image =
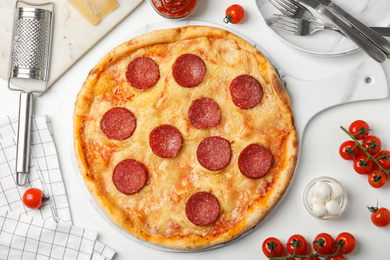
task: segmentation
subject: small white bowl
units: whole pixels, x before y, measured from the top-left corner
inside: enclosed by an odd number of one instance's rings
[[[327,220],[328,220],[336,218],[341,215],[344,211],[346,207],[347,203],[347,194],[342,184],[336,180],[330,177],[325,176],[321,176],[321,177],[316,178],[309,182],[307,186],[305,187],[303,195],[303,200],[306,210],[313,216],[318,219]],[[339,215],[330,215],[326,214],[326,215],[322,217],[318,217],[314,214],[313,209],[310,203],[311,198],[314,196],[314,188],[315,184],[319,181],[323,181],[327,183],[338,183],[342,188],[342,195],[336,200],[339,202],[341,210]]]

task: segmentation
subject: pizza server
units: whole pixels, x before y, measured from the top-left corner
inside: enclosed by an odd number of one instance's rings
[[[15,91],[20,91],[19,108],[19,115],[17,139],[16,164],[16,181],[18,185],[26,185],[28,177],[30,158],[30,145],[31,125],[32,103],[34,95],[41,95],[46,91],[48,84],[52,40],[54,4],[51,2],[39,4],[30,3],[18,0],[15,7],[11,47],[11,51],[8,76],[8,89]]]

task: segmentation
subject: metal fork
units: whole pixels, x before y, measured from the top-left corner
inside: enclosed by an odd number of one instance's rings
[[[311,18],[314,16],[312,14],[306,7],[295,1],[292,4],[291,0],[269,0],[269,2],[283,14],[290,17],[297,18],[304,18],[306,19]]]
[[[314,8],[322,15],[331,21],[338,29],[355,43],[359,47],[363,50],[371,57],[377,61],[381,63],[387,59],[388,54],[390,58],[390,53],[385,53],[381,47],[380,49],[381,44],[373,43],[371,39],[366,37],[355,30],[355,27],[361,28],[360,26],[366,27],[362,24],[358,26],[354,22],[351,28],[349,20],[347,23],[327,9],[323,7],[319,1],[323,0],[269,0],[277,9],[281,10],[285,9],[285,11],[280,11],[288,16],[291,16],[297,18],[304,18],[303,15],[309,15],[309,18],[312,17],[311,12],[298,2],[299,1],[303,2]],[[379,36],[380,41],[382,37]],[[385,40],[386,44],[388,42]]]
[[[268,22],[270,26],[278,30],[288,33],[304,36],[312,34],[317,31],[324,30],[337,30],[334,26],[327,24],[323,21],[315,18],[312,14],[307,8],[296,1],[286,0],[270,0],[268,1],[284,15],[274,14],[275,17],[270,19]]]
[[[285,15],[278,14],[274,14],[274,17],[268,20],[268,23],[271,27],[280,31],[296,35],[304,36],[313,34],[315,32],[325,30],[329,30],[338,31],[336,27],[327,24],[321,20],[315,18],[311,18],[307,20],[299,18],[290,17]]]

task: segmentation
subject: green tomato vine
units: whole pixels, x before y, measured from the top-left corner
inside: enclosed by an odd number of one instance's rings
[[[375,148],[377,144],[374,142],[369,144],[369,145],[367,148],[363,147],[360,143],[355,137],[355,135],[362,134],[366,135],[365,134],[365,130],[366,131],[371,129],[365,129],[363,128],[359,130],[359,132],[354,135],[352,134],[342,126],[339,127],[345,132],[345,133],[351,137],[351,138],[355,143],[356,144],[354,148],[350,149],[352,150],[358,147],[367,155],[367,158],[365,162],[362,163],[367,163],[367,161],[371,159],[379,168],[380,170],[388,175],[389,175],[390,170],[385,170],[378,162],[378,160],[385,159],[389,160],[388,159],[388,155],[385,153],[380,157],[376,159],[369,153],[369,150]]]

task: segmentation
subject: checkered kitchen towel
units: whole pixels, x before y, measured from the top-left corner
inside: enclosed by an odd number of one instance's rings
[[[17,113],[0,119],[0,259],[75,259],[109,260],[116,254],[112,249],[97,240],[97,232],[78,227],[72,225],[71,215],[64,185],[52,136],[51,123],[47,116],[41,116],[33,117],[31,137],[31,158],[28,184],[24,186],[17,186],[15,170],[16,147]],[[42,189],[46,197],[50,196],[49,202],[38,209],[33,210],[26,208],[22,202],[23,192],[32,187]]]

